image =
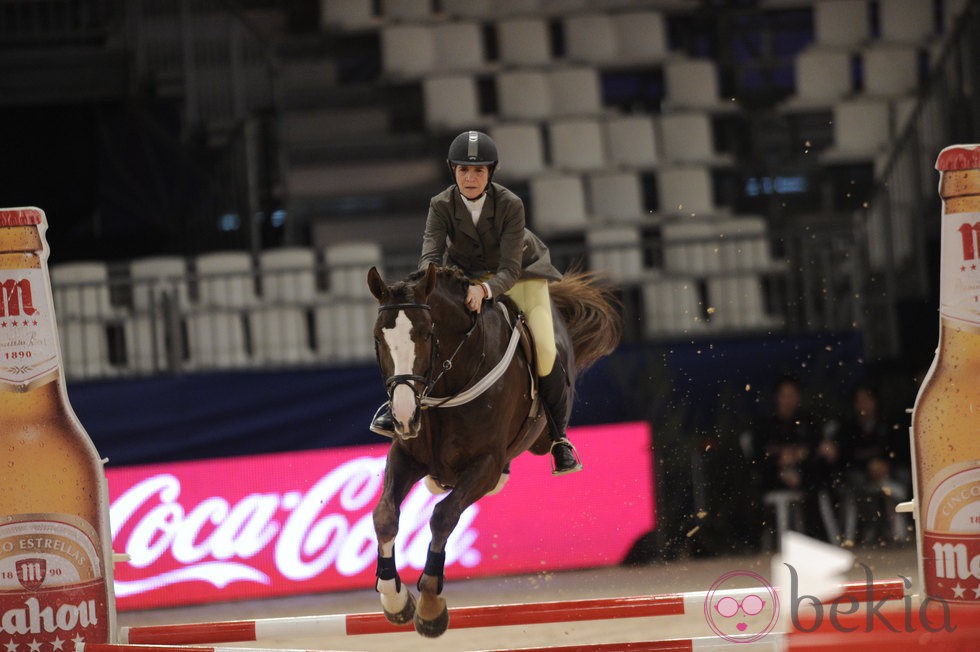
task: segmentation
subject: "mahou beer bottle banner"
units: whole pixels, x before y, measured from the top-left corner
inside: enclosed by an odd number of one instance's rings
[[[106,579],[102,573],[102,558],[98,546],[98,538],[90,526],[82,520],[62,516],[63,522],[51,520],[51,515],[33,515],[0,524],[0,631],[4,636],[0,643],[18,645],[17,650],[61,650],[69,642],[93,642],[109,640],[109,625]]]
[[[912,434],[918,524],[920,573],[925,594],[948,602],[980,604],[980,145],[958,145],[942,150],[935,165],[940,174],[939,192],[942,199],[940,290],[940,341],[936,356],[919,392],[913,413]]]
[[[67,652],[79,644],[111,642],[115,639],[115,613],[108,520],[108,494],[102,464],[94,446],[72,410],[65,390],[55,314],[46,262],[48,253],[44,235],[47,225],[43,212],[35,208],[0,209],[0,454],[3,462],[0,468],[0,649],[9,652]]]

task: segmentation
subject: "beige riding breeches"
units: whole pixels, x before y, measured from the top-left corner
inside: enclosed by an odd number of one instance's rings
[[[534,339],[535,347],[537,372],[539,376],[547,376],[552,370],[557,352],[550,294],[547,279],[524,279],[518,281],[506,294],[514,300],[520,310],[525,314],[526,320]]]

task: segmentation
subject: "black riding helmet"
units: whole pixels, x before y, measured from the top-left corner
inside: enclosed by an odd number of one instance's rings
[[[450,145],[447,157],[447,163],[452,173],[454,165],[483,165],[488,166],[491,180],[498,161],[498,154],[496,144],[491,137],[481,131],[471,130],[459,134]]]

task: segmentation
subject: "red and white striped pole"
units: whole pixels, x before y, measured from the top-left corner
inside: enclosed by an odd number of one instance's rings
[[[244,642],[330,636],[334,637],[412,631],[413,624],[394,626],[380,613],[363,613],[290,617],[220,622],[133,627],[120,629],[120,641],[124,643],[174,645]],[[457,629],[648,617],[694,617],[703,623],[703,611],[706,592],[686,593],[517,604],[450,608],[451,629]],[[870,588],[864,583],[842,584],[842,594],[861,602],[871,599],[877,601],[903,599],[905,588],[901,579],[874,582]],[[738,600],[759,589],[745,588],[713,593],[714,598],[730,595]]]
[[[74,652],[344,652],[335,650],[293,650],[281,648],[235,647],[210,647],[186,645],[155,645],[87,643],[75,643]]]

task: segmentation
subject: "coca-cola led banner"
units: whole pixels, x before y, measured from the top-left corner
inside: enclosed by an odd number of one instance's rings
[[[387,444],[380,445],[108,469],[113,550],[130,556],[129,561],[115,566],[115,593],[119,610],[160,607],[349,589],[373,589],[376,554],[372,510],[380,494]],[[570,429],[570,435],[584,459],[584,472],[552,478],[549,458],[525,454],[513,461],[510,480],[502,493],[482,499],[465,511],[447,546],[446,570],[448,581],[481,576],[601,566],[620,563],[636,540],[655,526],[650,431],[645,422]],[[434,496],[419,482],[403,503],[395,557],[405,580],[413,583],[423,568],[430,536],[427,519],[442,496]]]

